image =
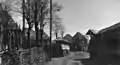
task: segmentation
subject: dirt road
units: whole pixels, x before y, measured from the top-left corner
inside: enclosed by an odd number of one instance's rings
[[[89,56],[89,54],[85,52],[86,53],[82,52],[71,52],[70,55],[69,55],[65,57],[57,58],[51,58],[53,59],[49,62],[44,64],[47,65],[83,65],[81,61],[80,60],[76,60],[76,59],[80,59],[89,58],[88,54]]]

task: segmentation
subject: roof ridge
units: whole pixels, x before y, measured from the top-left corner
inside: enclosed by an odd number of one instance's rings
[[[112,25],[103,29],[98,32],[98,34],[103,33],[109,30],[112,30],[116,28],[120,27],[120,22],[117,23]]]

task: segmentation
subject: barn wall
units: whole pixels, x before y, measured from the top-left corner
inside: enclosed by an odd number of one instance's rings
[[[117,53],[117,56],[120,49],[119,46],[120,48],[120,30],[116,30],[118,29],[114,30],[113,30],[109,32],[104,33],[104,38],[103,36],[104,40],[103,38],[103,44],[101,45],[104,45],[107,50],[106,51],[113,55],[114,53],[116,55]],[[104,51],[105,51],[105,50],[104,49]]]
[[[115,30],[108,31],[100,34],[96,34],[92,40],[90,42],[90,46],[89,44],[88,50],[91,54],[91,57],[95,58],[93,57],[97,58],[95,57],[104,58],[111,58],[120,57],[120,30],[118,29],[113,29]]]
[[[100,37],[100,35],[95,35],[95,37],[94,35],[90,41],[88,48],[88,52],[90,53],[90,57],[92,58],[96,58],[98,56],[98,52],[100,45],[100,40],[101,42]]]

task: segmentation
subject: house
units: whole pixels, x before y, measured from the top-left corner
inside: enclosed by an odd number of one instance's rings
[[[87,40],[86,37],[79,32],[78,32],[73,36],[72,40],[73,38],[73,43],[74,49],[73,47],[74,51],[76,48],[76,51],[83,51],[84,50],[84,46],[87,44]]]
[[[70,34],[66,34],[63,38],[63,39],[67,40],[71,43],[73,43],[73,40],[71,35]]]
[[[98,32],[97,31],[93,29],[89,29],[87,33],[85,34],[88,35],[94,35]]]
[[[97,34],[97,31],[93,29],[89,29],[86,34],[86,35],[90,37],[90,39],[93,38],[94,35]]]
[[[37,46],[36,39],[36,31],[32,30],[30,30],[30,38],[31,45],[32,47]],[[49,45],[49,37],[44,31],[43,34],[43,45]],[[29,44],[30,45],[28,42],[27,44],[27,36],[28,28],[25,28],[25,34],[26,40],[24,44],[23,43],[23,48],[29,48]],[[38,35],[39,39],[39,46],[41,44],[40,41],[41,41],[40,34],[40,30],[39,32],[39,37]]]
[[[50,49],[48,48],[49,46],[49,37],[44,31],[43,34],[43,41],[42,39],[43,44],[42,47],[37,47],[36,38],[36,31],[32,30],[30,30],[30,45],[27,41],[27,36],[28,28],[25,28],[25,37],[24,44],[22,44],[22,50],[20,50],[18,51],[22,53],[20,53],[21,57],[22,57],[27,60],[24,61],[29,61],[30,59],[29,58],[31,57],[31,62],[34,62],[32,63],[37,64],[37,62],[41,63],[41,61],[38,61],[41,60],[41,58],[45,60],[47,60],[49,57],[49,53]],[[40,34],[40,30],[39,32],[39,36],[38,34],[39,40],[39,46],[41,44],[40,41],[41,41]],[[31,54],[29,50],[29,49],[31,43]],[[38,60],[36,60],[37,58]]]
[[[19,29],[18,25],[13,19],[9,13],[7,11],[1,10],[1,3],[0,5],[0,40],[3,42],[0,42],[0,47],[1,45],[0,50],[1,51],[4,49],[6,49],[6,43],[8,44],[9,43],[8,40],[5,38],[8,38],[8,36],[6,36],[9,32],[7,31],[11,31],[17,34],[17,30],[16,32],[14,31]],[[7,41],[6,41],[6,40],[7,40]]]
[[[4,65],[5,62],[6,64],[9,59],[8,57],[12,57],[17,55],[13,55],[16,53],[14,53],[16,48],[19,48],[21,43],[20,44],[21,40],[21,31],[18,26],[16,22],[15,24],[15,22],[7,11],[3,10],[1,10],[1,3],[0,6],[0,51],[4,52],[3,53],[2,55],[1,53],[2,60],[0,60]]]
[[[115,62],[119,60],[120,60],[120,43],[119,45],[120,41],[120,23],[118,23],[116,24],[101,30],[96,34],[95,34],[93,39],[92,39],[88,48],[89,53],[90,51],[91,58],[94,58],[92,59],[97,58],[101,58],[105,60],[106,61],[111,60],[108,62],[112,61],[113,62],[114,61]]]

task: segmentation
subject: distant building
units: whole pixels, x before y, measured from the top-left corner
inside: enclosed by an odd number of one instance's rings
[[[1,7],[2,7],[1,4],[0,2],[0,50],[1,52],[2,50],[3,54],[1,54],[2,59],[2,63],[8,63],[6,61],[9,59],[7,58],[8,56],[8,55],[12,55],[16,53],[14,53],[16,48],[19,48],[21,43],[20,42],[22,37],[21,34],[21,29],[20,31],[19,27],[12,18],[8,12],[8,11],[3,10]],[[5,52],[4,51],[8,50],[9,51]],[[7,57],[6,58],[4,58],[6,55]],[[11,57],[13,56],[9,56],[10,57]]]
[[[97,31],[93,29],[89,29],[87,33],[85,34],[88,35],[94,35],[98,32]]]
[[[63,38],[63,39],[67,40],[71,43],[73,43],[73,40],[71,35],[70,34],[66,34]]]
[[[52,57],[63,57],[64,55],[63,56],[63,52],[66,48],[66,50],[70,50],[71,46],[71,43],[68,41],[64,39],[58,39],[54,40],[54,43],[52,45]]]
[[[74,50],[75,48],[76,50],[77,51],[83,51],[86,44],[87,44],[87,40],[86,37],[79,32],[78,32],[73,36],[72,40],[73,39]]]
[[[5,38],[8,38],[7,34],[10,32],[8,31],[10,31],[14,32],[16,33],[17,31],[15,32],[15,28],[16,29],[19,29],[18,24],[17,26],[17,22],[16,24],[15,22],[8,12],[1,9],[1,2],[0,4],[0,41],[1,39],[0,44],[0,51],[3,51],[1,50],[6,49],[6,44],[7,42],[7,46],[9,44],[8,40]],[[9,39],[10,39],[10,38],[9,37]],[[6,40],[7,40],[8,41],[6,41]],[[14,30],[14,31],[13,31],[13,30]]]
[[[90,41],[94,39],[94,37],[97,33],[97,31],[93,29],[89,29],[86,34],[87,40],[88,47],[90,42]]]
[[[97,31],[93,29],[89,29],[87,33],[85,34],[88,36],[90,36],[90,39],[93,38],[94,35],[97,34]]]

